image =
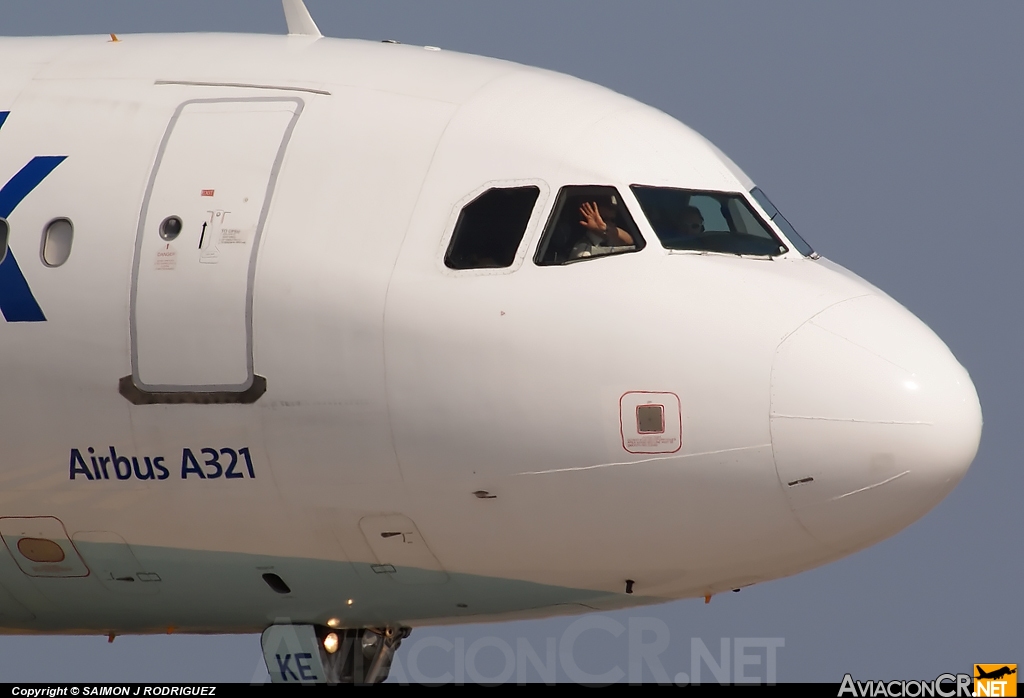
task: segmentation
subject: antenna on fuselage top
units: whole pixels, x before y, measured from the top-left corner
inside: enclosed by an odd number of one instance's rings
[[[284,12],[285,16],[289,35],[309,36],[318,38],[323,37],[302,0],[282,0]]]

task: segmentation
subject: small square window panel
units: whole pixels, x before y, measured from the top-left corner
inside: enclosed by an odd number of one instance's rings
[[[674,453],[680,450],[682,446],[681,404],[677,394],[669,392],[639,391],[630,391],[620,396],[620,426],[623,449],[630,453],[645,454]]]
[[[661,434],[665,432],[664,411],[664,405],[658,404],[647,404],[643,405],[638,405],[636,409],[637,428],[638,434]]]

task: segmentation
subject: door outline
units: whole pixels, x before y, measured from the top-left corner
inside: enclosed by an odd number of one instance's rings
[[[78,562],[85,572],[84,574],[36,574],[26,569],[18,558],[19,554],[12,550],[5,535],[0,534],[4,544],[12,560],[26,576],[34,578],[61,578],[66,579],[90,577],[91,570],[78,550],[71,536],[67,533],[67,529],[62,520],[54,516],[42,515],[35,515],[31,516],[0,516],[0,521],[20,521],[49,519],[57,522],[63,535],[63,539],[67,541],[70,551],[74,552]],[[44,540],[53,540],[48,538]]]
[[[284,157],[298,119],[306,104],[300,97],[276,97],[208,98],[187,100],[177,107],[169,122],[161,141],[144,196],[138,223],[131,279],[129,312],[132,374],[119,380],[119,393],[134,404],[187,403],[253,403],[266,391],[266,379],[255,374],[253,356],[253,299],[256,265],[263,232]],[[184,110],[190,105],[224,103],[266,103],[289,102],[295,105],[294,114],[285,129],[269,175],[266,192],[253,237],[246,278],[245,315],[247,379],[242,384],[228,385],[151,385],[143,383],[139,374],[138,339],[136,309],[143,242],[151,198],[171,136]]]

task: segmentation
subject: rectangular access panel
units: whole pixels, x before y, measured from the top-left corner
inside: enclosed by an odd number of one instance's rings
[[[70,539],[62,522],[58,518],[47,516],[32,516],[28,517],[0,517],[0,537],[17,565],[29,577],[87,577],[90,572]]]
[[[145,197],[137,234],[131,297],[132,376],[121,379],[121,393],[135,403],[174,402],[252,402],[264,392],[266,382],[254,373],[252,353],[252,295],[259,243],[288,141],[303,107],[302,99],[269,97],[257,99],[209,99],[188,101],[179,106],[168,125]]]

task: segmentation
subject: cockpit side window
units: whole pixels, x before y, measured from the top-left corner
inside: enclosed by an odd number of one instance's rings
[[[666,249],[758,256],[775,256],[786,252],[787,248],[754,211],[744,196],[738,193],[693,190],[633,185],[632,190],[660,241]]]
[[[506,268],[512,265],[540,193],[539,187],[534,186],[488,189],[463,208],[459,216],[444,260],[447,267],[455,269]]]
[[[634,221],[616,189],[609,186],[565,186],[560,192],[535,258],[536,264],[543,266],[564,264],[586,259],[641,250],[645,244]]]
[[[778,210],[771,202],[760,188],[756,187],[749,192],[756,202],[763,208],[770,218],[779,228],[801,254],[805,256],[814,256],[815,253],[812,247],[800,236],[789,222]]]

